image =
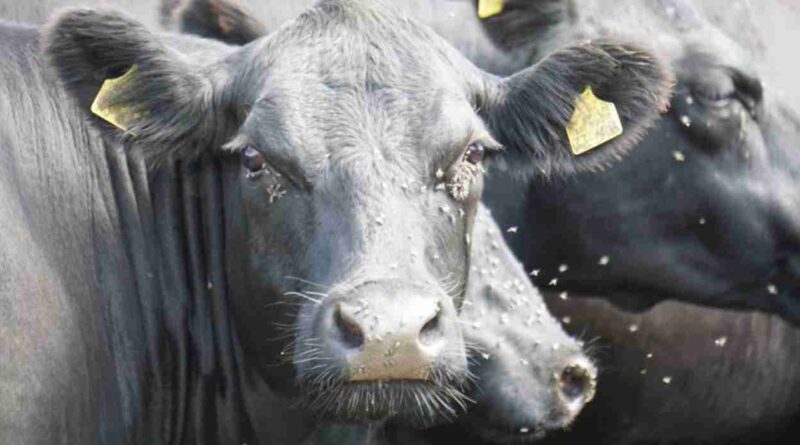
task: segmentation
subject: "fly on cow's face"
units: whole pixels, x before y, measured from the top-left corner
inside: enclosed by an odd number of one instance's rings
[[[446,185],[449,193],[456,201],[464,201],[473,191],[473,185],[477,177],[485,171],[483,165],[490,154],[501,150],[501,145],[493,140],[487,141],[481,140],[477,140],[468,144],[466,148],[457,161],[450,169]],[[436,178],[440,178],[439,171]]]

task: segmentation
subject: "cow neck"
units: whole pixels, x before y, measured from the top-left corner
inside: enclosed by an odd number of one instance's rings
[[[143,368],[140,421],[137,434],[150,443],[244,443],[249,435],[244,413],[227,305],[224,254],[221,165],[210,159],[193,162],[168,161],[148,169],[142,157],[128,147],[107,147],[109,165],[122,236],[139,300],[145,334],[147,355]]]

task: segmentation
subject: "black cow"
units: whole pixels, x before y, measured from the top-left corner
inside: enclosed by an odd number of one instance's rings
[[[800,249],[800,154],[796,151],[800,127],[796,107],[769,85],[761,85],[750,50],[737,45],[704,20],[691,3],[672,1],[630,3],[574,1],[574,16],[563,21],[549,43],[536,40],[539,47],[610,34],[651,41],[659,34],[657,50],[671,59],[679,80],[670,112],[660,119],[631,157],[594,178],[587,176],[555,182],[538,182],[530,187],[527,203],[519,207],[502,197],[503,183],[487,184],[500,223],[521,226],[512,245],[544,286],[553,283],[573,296],[584,294],[608,298],[627,307],[641,309],[667,297],[707,305],[767,310],[797,323]],[[575,426],[573,440],[613,444],[648,443],[789,443],[797,417],[798,374],[791,359],[800,344],[797,329],[771,316],[673,303],[658,305],[636,317],[600,301],[569,299],[568,306],[554,296],[547,301],[560,316],[570,316],[574,331],[602,337],[608,352],[599,356],[604,378],[596,400]],[[716,5],[723,17],[729,6]],[[513,16],[501,19],[514,24]],[[750,36],[749,29],[735,30]]]
[[[602,41],[574,46],[515,76],[503,80],[477,70],[438,37],[380,1],[332,0],[323,2],[274,35],[236,50],[189,38],[156,36],[119,14],[86,10],[65,11],[45,30],[2,24],[2,101],[2,217],[7,223],[1,238],[3,324],[2,350],[2,442],[7,443],[232,442],[253,440],[263,382],[303,401],[326,418],[385,419],[426,423],[452,415],[463,400],[466,354],[456,313],[463,299],[471,228],[480,192],[482,163],[491,155],[518,166],[521,176],[592,169],[623,154],[654,117],[667,94],[669,76],[656,59],[637,47]],[[570,156],[564,131],[578,96],[589,84],[601,98],[616,103],[626,133],[581,157]],[[116,127],[89,115],[90,107]],[[58,88],[47,64],[66,87]],[[320,284],[329,291],[309,290]]]
[[[672,112],[666,115],[634,156],[596,178],[538,183],[530,189],[532,207],[516,206],[506,198],[516,193],[517,185],[490,180],[488,198],[506,225],[519,225],[526,243],[518,244],[519,234],[509,238],[523,256],[529,253],[536,262],[531,265],[541,285],[556,284],[571,290],[584,290],[603,283],[619,283],[609,288],[618,303],[624,290],[628,306],[638,307],[672,295],[668,288],[693,289],[680,298],[712,305],[772,305],[771,309],[791,318],[792,289],[797,287],[798,210],[796,113],[768,88],[764,92],[752,75],[741,74],[754,68],[736,47],[683,2],[623,3],[506,2],[506,12],[483,23],[494,40],[499,62],[535,57],[544,49],[572,40],[612,32],[631,34],[644,29],[648,42],[655,35],[665,34],[661,49],[672,56],[679,75],[679,95]],[[612,443],[711,441],[779,440],[796,415],[797,380],[790,361],[798,344],[796,329],[757,313],[740,314],[671,303],[636,317],[599,302],[580,302],[570,298],[568,306],[554,305],[561,316],[570,316],[575,333],[590,329],[613,347],[604,357],[606,384],[600,386],[599,397],[575,428],[581,439]],[[696,290],[760,270],[755,264],[776,264],[776,273],[721,300],[708,299]],[[761,103],[737,122],[719,117],[754,105],[760,95]],[[661,261],[664,267],[649,275],[638,267]],[[705,91],[719,86],[737,89],[733,96]],[[749,149],[761,156],[749,167],[745,155]],[[545,4],[552,8],[550,16],[534,10]],[[707,204],[703,216],[696,216],[698,202]],[[728,129],[704,136],[704,127],[724,129]],[[512,63],[499,67],[498,72],[516,69]],[[480,54],[466,53],[476,61],[486,56]],[[703,51],[723,60],[713,63]],[[654,294],[652,285],[668,290]],[[526,227],[527,217],[536,225]],[[673,278],[658,279],[665,272]],[[698,254],[706,260],[691,260]]]
[[[476,377],[476,394],[469,394],[477,403],[465,417],[459,419],[459,427],[494,443],[540,439],[546,432],[567,427],[585,403],[592,398],[595,374],[592,365],[576,351],[573,340],[564,336],[557,322],[548,313],[523,270],[503,240],[499,230],[488,214],[479,211],[471,252],[472,263],[465,307],[460,317],[466,341],[476,347],[471,371]],[[162,10],[167,25],[177,21],[182,32],[213,38],[235,45],[246,44],[265,34],[265,26],[236,4],[223,1],[196,1],[184,4],[166,1]],[[405,429],[335,425],[318,429],[309,441],[371,443],[383,440],[401,443],[426,440],[424,434],[411,439]]]
[[[536,282],[544,286],[557,278],[558,287],[608,297],[632,307],[646,307],[663,299],[674,298],[705,305],[761,310],[779,314],[796,323],[800,318],[800,153],[797,149],[800,127],[796,106],[785,102],[781,96],[763,85],[750,54],[704,20],[689,2],[666,0],[642,5],[613,2],[580,2],[574,20],[563,25],[564,33],[552,35],[552,45],[606,35],[624,35],[635,40],[660,35],[657,50],[670,59],[679,81],[669,111],[639,145],[635,155],[598,176],[580,175],[561,181],[533,184],[526,203],[520,207],[501,198],[503,186],[497,187],[498,197],[486,197],[503,223],[521,225],[515,249],[530,269],[541,269]]]
[[[736,44],[703,19],[690,2],[661,1],[640,3],[578,2],[575,19],[562,24],[565,34],[553,33],[552,45],[609,33],[652,42],[652,35],[661,35],[657,49],[671,58],[679,80],[671,109],[642,141],[634,155],[595,178],[585,177],[532,185],[527,204],[518,207],[502,197],[503,183],[486,185],[501,223],[521,226],[513,246],[537,275],[538,284],[559,286],[573,296],[584,294],[608,298],[638,310],[667,297],[706,305],[750,309],[747,313],[672,303],[658,305],[637,317],[601,302],[571,300],[568,308],[553,296],[549,301],[559,315],[571,317],[573,330],[603,337],[610,350],[599,361],[606,371],[596,401],[575,427],[576,440],[614,444],[637,443],[790,443],[797,416],[798,377],[791,358],[800,344],[797,328],[751,309],[773,312],[797,325],[800,267],[800,156],[796,149],[800,135],[798,111],[773,84],[762,85],[757,72],[766,69],[752,61],[758,42],[747,48]],[[735,30],[751,37],[752,29]],[[717,13],[726,16],[727,5]]]

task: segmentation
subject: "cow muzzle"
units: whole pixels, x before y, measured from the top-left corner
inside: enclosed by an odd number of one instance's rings
[[[319,311],[316,325],[318,329],[317,338],[323,338],[329,352],[345,369],[346,379],[351,382],[386,381],[431,381],[431,373],[438,367],[453,368],[448,361],[460,355],[465,358],[463,342],[457,321],[457,315],[452,303],[447,297],[431,295],[432,291],[417,287],[408,287],[392,281],[370,282],[358,287],[347,295],[332,299]]]

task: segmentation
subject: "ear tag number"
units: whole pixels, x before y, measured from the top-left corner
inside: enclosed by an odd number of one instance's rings
[[[566,130],[572,153],[577,156],[592,150],[605,143],[619,136],[623,133],[622,123],[614,103],[603,101],[595,96],[591,87],[588,85],[577,101],[574,112],[567,126]]]
[[[478,9],[478,15],[480,19],[484,19],[492,17],[499,14],[503,11],[504,7],[504,0],[479,0]]]
[[[137,73],[137,66],[133,65],[126,73],[119,77],[105,80],[91,106],[91,112],[123,131],[127,131],[131,122],[139,116],[131,111],[129,107],[115,107],[108,105],[117,90],[121,86],[135,78]]]

